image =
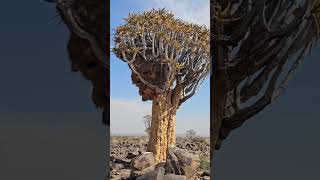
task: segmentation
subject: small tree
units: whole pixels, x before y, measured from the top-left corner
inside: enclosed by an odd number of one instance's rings
[[[144,116],[143,117],[143,121],[145,125],[146,128],[145,131],[146,132],[148,136],[150,136],[150,132],[151,126],[152,116],[150,115],[146,115]]]
[[[196,136],[196,131],[191,129],[190,129],[186,131],[186,138],[189,139],[194,139]]]
[[[115,45],[113,50],[117,57],[127,63],[132,71],[132,81],[138,88],[143,101],[152,100],[152,120],[150,137],[147,150],[154,153],[156,162],[162,162],[166,160],[167,153],[169,146],[175,146],[176,138],[176,119],[176,113],[181,104],[194,95],[197,89],[209,72],[209,67],[210,61],[209,57],[210,53],[209,46],[209,32],[205,27],[201,27],[194,24],[189,24],[174,18],[174,15],[163,9],[147,11],[141,14],[129,14],[129,18],[125,19],[126,24],[117,28],[114,39]]]

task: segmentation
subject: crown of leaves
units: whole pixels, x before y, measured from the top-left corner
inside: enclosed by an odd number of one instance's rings
[[[120,50],[132,51],[136,50],[134,46],[130,43],[126,41],[122,41],[123,39],[130,38],[134,39],[142,36],[146,36],[151,33],[157,38],[161,38],[164,45],[168,45],[178,51],[185,47],[190,48],[195,47],[203,49],[205,53],[209,54],[210,50],[209,46],[210,40],[210,32],[203,26],[199,26],[195,24],[185,22],[179,19],[174,18],[174,15],[165,9],[161,9],[157,10],[153,9],[151,11],[147,11],[142,13],[132,13],[126,18],[124,20],[126,23],[115,30],[116,34],[114,41],[115,41],[117,46],[113,49],[115,52]],[[134,45],[139,46],[138,43]],[[139,45],[144,48],[142,44]]]

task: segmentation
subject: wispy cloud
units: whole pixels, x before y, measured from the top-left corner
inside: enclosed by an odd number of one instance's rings
[[[110,103],[111,133],[112,134],[143,134],[145,128],[143,123],[142,118],[145,114],[151,114],[151,107],[150,103],[144,103],[139,99],[112,99],[111,97]]]
[[[149,1],[143,1],[144,6],[147,6],[147,8],[165,8],[170,11],[174,13],[177,17],[188,22],[191,22],[200,25],[205,25],[208,29],[210,26],[210,9],[209,0],[151,0]]]

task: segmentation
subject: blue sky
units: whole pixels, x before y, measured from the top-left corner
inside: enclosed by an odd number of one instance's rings
[[[111,134],[144,134],[144,130],[145,128],[141,118],[146,114],[151,114],[151,101],[143,102],[138,92],[138,88],[131,83],[131,71],[126,64],[118,59],[111,53],[110,61],[111,65]],[[154,8],[166,8],[176,15],[177,17],[186,21],[209,27],[209,0],[134,0],[111,0],[111,37],[115,28],[123,23],[123,18],[126,18],[130,12],[140,12]],[[210,113],[209,109],[210,105],[209,78],[207,78],[199,89],[198,93],[191,98],[180,107],[177,114],[177,134],[185,134],[186,130],[193,129],[200,135],[209,135],[209,120]],[[111,38],[111,48],[113,43]]]

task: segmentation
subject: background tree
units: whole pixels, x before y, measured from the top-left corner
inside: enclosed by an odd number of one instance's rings
[[[149,136],[150,136],[151,124],[152,120],[152,116],[150,115],[146,115],[144,116],[143,117],[143,121],[145,125],[146,128],[145,131],[148,135]]]
[[[283,93],[288,85],[288,81],[301,63],[306,54],[310,51],[319,36],[319,16],[320,10],[319,1],[315,0],[288,1],[276,0],[257,0],[253,1],[249,0],[237,1],[211,0],[211,17],[213,69],[213,74],[211,78],[212,90],[212,101],[213,121],[211,124],[211,156],[215,150],[219,149],[223,140],[226,139],[231,131],[239,127],[247,120],[261,111]]]
[[[175,145],[176,137],[175,125],[176,112],[180,105],[195,94],[196,90],[209,72],[209,32],[205,27],[186,23],[173,17],[175,16],[163,9],[161,10],[153,10],[138,14],[129,14],[129,16],[125,21],[125,25],[118,27],[114,37],[115,46],[113,50],[117,57],[128,64],[132,72],[132,81],[138,88],[143,101],[152,100],[152,115],[151,132],[147,150],[153,152],[157,162],[165,161],[167,153],[169,147]]]
[[[191,140],[195,138],[196,136],[196,132],[197,131],[190,129],[186,131],[186,138]]]

